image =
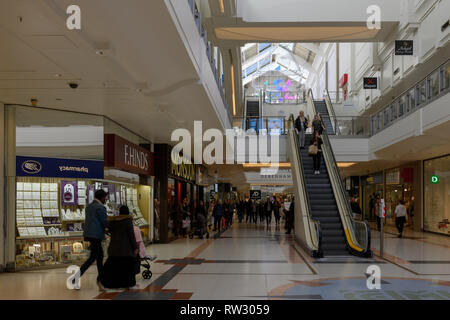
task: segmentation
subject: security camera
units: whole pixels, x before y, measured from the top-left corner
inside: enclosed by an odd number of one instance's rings
[[[72,82],[70,83],[69,84],[70,88],[75,89],[77,89],[79,85],[77,84],[79,83]]]

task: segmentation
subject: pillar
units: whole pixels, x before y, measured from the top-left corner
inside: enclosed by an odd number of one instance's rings
[[[0,102],[0,150],[3,155],[0,159],[0,273],[4,271],[6,265],[5,258],[5,232],[4,223],[6,219],[5,212],[6,212],[5,197],[5,190],[4,186],[5,178],[5,172],[4,168],[5,160],[5,147],[4,143],[5,139],[5,112],[4,105]]]
[[[5,145],[5,187],[6,193],[5,202],[6,206],[5,215],[6,216],[5,223],[5,258],[6,271],[10,272],[14,272],[16,266],[15,262],[16,250],[15,244],[16,240],[16,207],[16,144],[16,112],[15,107],[10,106],[5,108],[4,118],[5,116],[5,137],[4,141]]]

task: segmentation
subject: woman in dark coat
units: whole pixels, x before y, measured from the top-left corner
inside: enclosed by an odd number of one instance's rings
[[[310,145],[314,145],[316,146],[318,150],[317,154],[313,155],[313,159],[314,173],[316,175],[320,174],[321,159],[322,149],[321,147],[323,143],[323,141],[318,132],[315,132],[312,138],[311,139]]]
[[[120,213],[118,216],[108,217],[109,223],[109,230],[111,237],[110,244],[108,250],[108,258],[103,269],[103,274],[100,281],[105,288],[133,288],[136,286],[135,271],[137,260],[138,248],[133,227],[133,219],[127,206],[122,206],[120,209]]]

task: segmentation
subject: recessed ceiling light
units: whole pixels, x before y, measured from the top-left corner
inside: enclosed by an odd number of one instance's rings
[[[55,75],[56,78],[61,78],[62,76],[63,75],[58,73],[56,74]]]
[[[101,56],[105,54],[104,53],[102,50],[96,50],[96,54]]]
[[[63,99],[61,98],[56,98],[56,101],[63,101]]]

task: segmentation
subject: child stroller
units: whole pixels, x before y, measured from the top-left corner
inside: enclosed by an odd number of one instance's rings
[[[203,214],[198,214],[195,223],[194,223],[190,233],[189,234],[189,238],[193,240],[194,236],[198,236],[200,238],[198,239],[203,239],[206,233],[206,238],[209,239],[209,232],[207,231],[206,222],[206,218]]]
[[[137,257],[136,274],[139,274],[140,272],[140,268],[142,267],[146,269],[143,271],[142,272],[142,277],[147,280],[152,278],[152,272],[150,269],[151,265],[150,265],[152,260],[148,257],[140,258],[142,257]]]

